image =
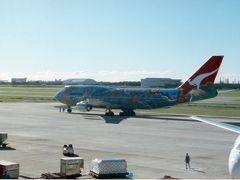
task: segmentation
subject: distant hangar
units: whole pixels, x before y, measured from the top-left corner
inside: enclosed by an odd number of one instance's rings
[[[63,80],[63,85],[97,85],[98,84],[95,80],[91,79],[68,79],[64,81]]]
[[[27,78],[12,78],[11,80],[12,84],[26,84],[27,82]]]
[[[144,78],[146,79],[141,79],[141,87],[148,88],[155,88],[162,87],[164,88],[177,87],[181,84],[181,80],[179,79],[163,78]]]

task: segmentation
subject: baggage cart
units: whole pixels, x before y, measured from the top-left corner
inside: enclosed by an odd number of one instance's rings
[[[127,163],[125,159],[117,158],[107,158],[101,159],[97,158],[93,160],[92,161],[90,167],[90,175],[97,178],[102,178],[121,177],[125,177],[127,174],[128,176],[127,167]]]

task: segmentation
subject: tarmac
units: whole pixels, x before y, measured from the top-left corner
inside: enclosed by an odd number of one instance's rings
[[[133,178],[162,178],[166,175],[176,178],[190,179],[213,178],[230,178],[228,171],[228,158],[231,149],[237,136],[237,134],[199,122],[191,120],[186,116],[137,113],[137,117],[104,117],[104,109],[97,109],[90,112],[82,112],[74,111],[70,114],[61,112],[55,107],[58,103],[0,103],[0,131],[7,132],[9,136],[8,139],[9,147],[5,149],[0,149],[0,159],[15,162],[20,164],[20,175],[32,178],[39,178],[43,172],[60,172],[60,158],[63,157],[62,152],[62,148],[64,144],[73,144],[75,153],[84,158],[85,164],[84,174],[88,174],[91,160],[95,158],[110,157],[120,157],[127,159],[128,171],[133,173]],[[184,160],[186,152],[190,154],[191,160],[191,169],[186,170]],[[226,119],[217,119],[226,122],[232,122],[239,126],[239,119]]]

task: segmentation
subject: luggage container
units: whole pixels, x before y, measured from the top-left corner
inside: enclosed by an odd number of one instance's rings
[[[9,178],[13,179],[17,179],[19,176],[19,164],[16,163],[3,160],[0,160],[0,179],[9,179]]]
[[[2,147],[6,147],[7,143],[6,141],[8,137],[8,134],[4,132],[0,132],[0,144]]]
[[[65,177],[72,176],[76,176],[76,177],[81,175],[81,171],[84,167],[84,159],[80,157],[63,157],[65,158],[61,158],[60,167],[60,174]]]
[[[100,178],[113,177],[123,177],[127,175],[128,175],[127,168],[127,163],[125,159],[115,158],[107,158],[101,159],[97,158],[93,160],[92,161],[90,165],[90,174],[94,177]]]

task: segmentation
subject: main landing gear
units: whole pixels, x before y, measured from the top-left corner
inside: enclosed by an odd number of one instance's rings
[[[72,111],[71,107],[68,107],[67,110],[68,113],[72,113]]]
[[[126,110],[121,112],[118,114],[121,116],[134,116],[137,114],[132,110]]]

